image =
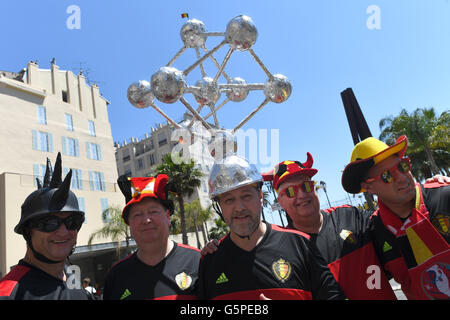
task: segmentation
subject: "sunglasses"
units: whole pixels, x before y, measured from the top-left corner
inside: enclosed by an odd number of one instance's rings
[[[385,170],[381,173],[375,177],[373,178],[366,179],[365,183],[370,183],[376,181],[380,179],[386,184],[392,183],[394,180],[393,176],[396,171],[403,173],[408,173],[411,169],[411,162],[409,158],[407,157],[403,157],[397,164],[390,168]]]
[[[75,230],[79,231],[84,221],[84,216],[80,214],[72,214],[65,218],[60,217],[55,215],[51,215],[47,217],[35,220],[30,222],[30,226],[32,229],[36,229],[42,232],[46,232],[47,233],[55,231],[64,223],[68,231],[69,230]]]
[[[282,191],[281,194],[285,194],[289,198],[294,198],[297,194],[300,189],[305,193],[310,193],[314,191],[314,186],[316,183],[315,181],[311,181],[309,180],[297,185],[294,185],[290,186]]]

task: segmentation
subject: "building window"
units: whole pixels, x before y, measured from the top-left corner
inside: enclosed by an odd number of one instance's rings
[[[122,157],[123,162],[126,162],[130,160],[130,149],[126,148],[128,149],[123,149],[122,151],[122,155],[123,159]]]
[[[63,154],[71,156],[78,157],[80,156],[79,149],[79,144],[78,139],[66,137],[63,136],[62,139],[62,148]]]
[[[46,125],[47,124],[46,113],[46,108],[43,106],[37,106],[37,109],[38,123]]]
[[[96,136],[95,125],[93,121],[89,120],[88,119],[89,130],[89,134],[92,136]]]
[[[103,223],[106,223],[110,221],[111,220],[111,216],[109,210],[106,210],[109,208],[108,203],[108,199],[106,198],[101,198],[100,200],[102,219]]]
[[[164,132],[163,132],[159,134],[158,135],[158,143],[160,147],[166,144],[167,144],[167,140],[166,136]]]
[[[65,117],[66,129],[69,131],[74,131],[73,127],[73,123],[72,116],[71,114],[67,114],[66,112]]]
[[[72,169],[71,188],[74,189],[81,190],[83,189],[82,176],[82,170],[80,169],[71,168]],[[67,175],[68,171],[69,173],[70,168],[65,168],[64,169],[64,174]]]
[[[150,151],[154,149],[154,144],[153,140],[149,139],[151,140],[147,141],[145,145],[146,145],[146,151]]]
[[[99,144],[92,143],[90,142],[86,142],[86,151],[88,159],[97,160],[102,160],[102,156],[101,147]]]
[[[64,102],[68,103],[68,96],[67,91],[63,90],[62,90],[62,98],[63,102]]]
[[[155,164],[155,160],[154,153],[153,153],[148,156],[149,166],[153,166]]]
[[[36,179],[38,178],[41,182],[41,184],[43,183],[43,179],[45,174],[46,169],[46,165],[38,164],[33,164],[33,174],[34,180],[33,178],[34,184],[34,186],[37,187],[37,183]]]
[[[136,145],[135,146],[135,155],[136,157],[144,153],[145,151],[145,145],[144,143],[140,143]]]
[[[143,158],[141,158],[136,161],[136,166],[138,170],[143,169],[144,167],[144,162]]]
[[[53,152],[53,136],[51,133],[43,132],[35,130],[32,130],[32,144],[33,150],[38,150],[46,152]]]
[[[95,191],[106,191],[106,187],[105,183],[104,174],[103,172],[91,171],[89,171],[89,178],[90,186],[90,190]]]
[[[79,208],[79,210],[85,213],[84,215],[85,219],[83,223],[87,223],[87,215],[85,205],[85,199],[82,197],[77,197]]]

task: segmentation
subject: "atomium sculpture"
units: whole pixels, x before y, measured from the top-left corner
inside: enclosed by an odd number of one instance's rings
[[[200,121],[202,125],[213,133],[209,148],[225,143],[229,143],[233,138],[234,133],[247,122],[269,102],[282,103],[288,99],[292,91],[292,87],[287,77],[280,74],[271,74],[252,48],[257,39],[258,33],[256,28],[250,17],[241,15],[232,19],[228,24],[225,32],[207,32],[205,25],[201,21],[194,19],[188,20],[182,27],[180,33],[181,39],[184,45],[167,64],[152,75],[150,83],[143,80],[131,84],[128,89],[127,96],[131,104],[138,108],[145,108],[151,106],[176,128],[182,129],[182,126],[175,122],[155,104],[155,98],[159,101],[166,104],[172,104],[179,101],[186,107],[193,116],[192,121],[184,127],[195,134],[193,127],[194,122]],[[217,111],[230,101],[235,102],[241,102],[245,100],[250,91],[259,90],[263,91],[265,98],[262,103],[245,117],[231,130],[221,130]],[[248,51],[267,76],[265,83],[248,83],[240,77],[231,77],[225,72],[225,68],[232,55],[236,51]],[[195,49],[198,60],[182,71],[171,66],[183,53],[188,48]],[[186,76],[199,66],[203,78],[199,80],[193,85],[187,85]],[[217,69],[216,74],[212,77],[207,76],[202,63],[207,59],[211,59]],[[209,51],[206,46],[207,37],[224,37],[223,41]],[[229,48],[221,64],[212,55],[226,44]],[[184,97],[185,94],[192,94],[198,104],[197,109],[193,108]],[[202,117],[201,113],[204,106],[209,107],[210,112]],[[212,116],[214,120],[214,128],[205,120]],[[228,83],[217,83],[221,75],[226,79]],[[218,104],[223,92],[226,99]],[[201,48],[205,53],[202,57],[200,53]]]

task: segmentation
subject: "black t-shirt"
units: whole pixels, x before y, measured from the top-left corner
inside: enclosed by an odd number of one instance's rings
[[[180,244],[174,243],[174,247],[167,256],[155,266],[151,266],[144,263],[137,257],[137,253],[133,253],[116,264],[112,267],[107,276],[104,287],[103,300],[136,300],[159,299],[173,300],[194,299],[196,295],[199,263],[201,254],[199,250],[195,248]]]
[[[310,234],[311,241],[315,243],[319,250],[346,296],[350,299],[362,299],[366,300],[381,299],[397,299],[383,270],[380,262],[373,245],[372,238],[370,230],[372,221],[371,217],[373,212],[369,211],[361,211],[354,207],[345,205],[343,206],[330,208],[322,211],[323,221],[322,228],[318,234]]]
[[[284,229],[275,225],[267,224],[267,229],[263,238],[254,249],[248,252],[235,245],[228,234],[222,241],[217,251],[202,258],[200,265],[200,277],[199,281],[200,299],[234,299],[257,300],[262,292],[268,299],[344,299],[345,297],[318,251],[316,246],[309,240],[309,236],[296,230]]]
[[[0,281],[0,299],[23,300],[87,300],[92,299],[86,291],[82,289],[69,289],[65,282],[29,264],[22,260],[20,260],[18,264],[3,278]]]

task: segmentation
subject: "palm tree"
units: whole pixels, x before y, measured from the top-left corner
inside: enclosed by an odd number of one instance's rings
[[[199,199],[197,199],[189,203],[184,204],[187,224],[187,228],[189,229],[193,228],[195,232],[197,241],[197,247],[201,249],[201,245],[199,235],[199,228],[203,234],[205,244],[207,240],[205,233],[203,224],[210,218],[211,214],[210,209],[211,211],[211,206],[205,210],[201,207]]]
[[[266,221],[264,212],[264,208],[270,208],[271,204],[269,200],[269,192],[265,190],[263,192],[262,190],[263,197],[263,201],[262,203],[263,205],[261,213],[262,213],[263,220]]]
[[[379,138],[391,146],[399,136],[406,135],[409,141],[408,148],[408,153],[412,161],[412,169],[413,173],[417,178],[421,179],[433,174],[447,174],[449,169],[450,149],[450,115],[448,111],[443,112],[438,119],[433,108],[419,108],[410,114],[403,108],[398,116],[389,116],[380,120],[379,124],[381,132]]]
[[[222,219],[223,218],[219,218],[215,220],[215,222],[216,226],[212,228],[211,229],[209,233],[209,238],[212,239],[220,239],[224,237],[229,231],[229,227],[227,225]]]
[[[122,214],[122,209],[117,206],[112,206],[105,209],[102,213],[102,217],[105,222],[103,227],[93,232],[89,237],[88,242],[88,246],[91,247],[92,243],[95,238],[110,238],[112,241],[117,242],[117,259],[121,258],[120,257],[120,244],[123,239],[126,241],[126,248],[130,247],[129,246],[130,233],[129,226],[123,221]]]
[[[201,171],[195,167],[195,162],[191,159],[189,163],[186,163],[182,161],[172,161],[172,156],[168,153],[163,157],[162,162],[156,169],[156,173],[161,174],[167,174],[169,178],[168,188],[175,197],[179,205],[180,213],[180,220],[183,244],[187,244],[188,242],[186,223],[184,208],[184,195],[191,196],[196,189],[201,183],[200,179],[203,175]]]

